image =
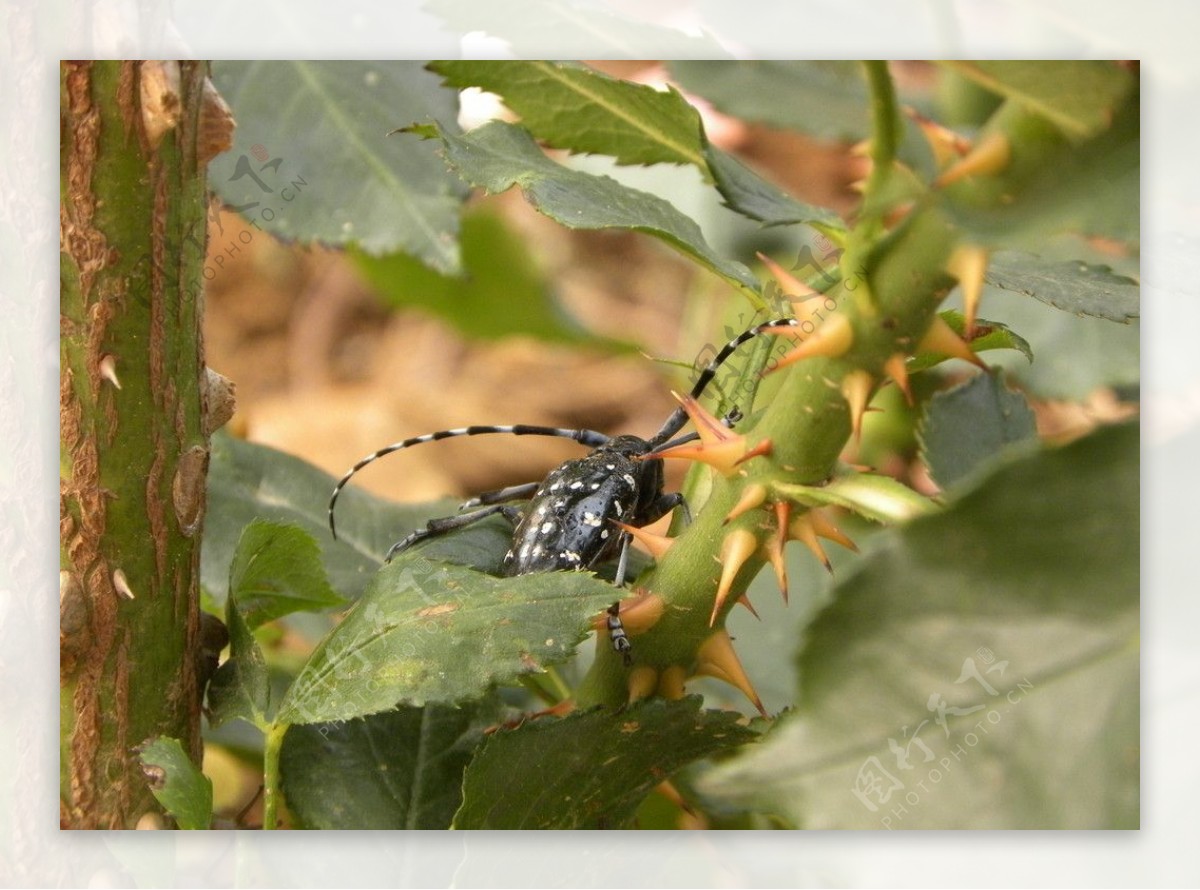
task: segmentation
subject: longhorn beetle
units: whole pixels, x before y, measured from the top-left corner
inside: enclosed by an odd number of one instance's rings
[[[514,525],[512,545],[503,559],[502,570],[505,577],[557,570],[590,570],[617,554],[616,586],[624,585],[631,536],[615,527],[617,523],[638,527],[651,523],[685,503],[681,493],[664,493],[663,461],[655,454],[697,437],[694,433],[675,439],[689,419],[683,408],[677,408],[650,439],[625,434],[614,437],[589,429],[569,429],[532,425],[472,426],[429,433],[391,444],[361,459],[339,480],[332,493],[328,508],[330,530],[336,540],[334,509],[340,492],[357,472],[381,457],[424,443],[465,436],[502,434],[568,438],[593,450],[586,456],[563,463],[541,481],[512,486],[483,494],[464,503],[459,515],[434,519],[391,546],[385,560],[425,539],[459,529],[499,512]],[[751,327],[728,342],[701,372],[689,395],[699,398],[724,362],[743,344],[771,327],[800,325],[795,318],[779,318]],[[630,663],[630,645],[619,617],[618,602],[608,610],[606,621],[613,647]],[[736,409],[721,421],[730,426],[741,418]],[[509,501],[529,499],[524,509],[512,506]]]

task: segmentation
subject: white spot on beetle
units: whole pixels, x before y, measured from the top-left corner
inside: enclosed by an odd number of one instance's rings
[[[578,552],[568,550],[564,550],[560,556],[567,561],[576,563],[580,562],[580,556]]]
[[[562,486],[562,481],[556,481],[552,483],[549,489],[552,493],[556,491]]]
[[[582,488],[584,483],[580,481],[575,481],[570,484],[569,488],[573,490],[577,490]]]
[[[613,464],[606,464],[606,469],[611,472],[615,470],[615,465]]]
[[[600,533],[600,537],[603,541],[608,538],[610,533],[608,529],[603,529]]]
[[[636,487],[636,482],[634,478],[629,474],[623,474],[622,479],[632,488]]]
[[[590,490],[594,491],[599,489],[600,487],[600,483],[594,482],[590,484]]]
[[[555,526],[554,522],[550,521],[546,521],[541,525],[539,530],[541,534],[546,535],[550,534],[554,530]]]
[[[601,526],[601,519],[591,512],[585,512],[583,518],[583,523],[588,526],[597,527]]]
[[[617,514],[619,515],[623,513],[624,509],[619,501],[614,500],[614,508]]]

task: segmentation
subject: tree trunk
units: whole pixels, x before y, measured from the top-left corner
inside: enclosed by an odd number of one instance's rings
[[[160,814],[134,748],[156,735],[178,738],[198,763],[202,684],[199,597],[199,547],[204,508],[209,433],[227,411],[204,366],[201,324],[207,206],[205,166],[212,156],[229,146],[234,121],[208,81],[205,62],[65,62],[61,68],[60,544],[61,826],[72,828],[131,828]]]

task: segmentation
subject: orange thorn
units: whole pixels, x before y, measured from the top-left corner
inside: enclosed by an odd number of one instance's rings
[[[694,398],[673,393],[695,424],[700,439],[699,444],[689,443],[653,453],[654,458],[693,460],[708,463],[726,476],[732,475],[740,463],[752,457],[770,452],[770,442],[766,439],[753,449],[748,449],[745,436],[734,433],[702,407]]]
[[[873,378],[869,372],[862,370],[855,370],[846,374],[841,384],[841,391],[847,402],[850,410],[852,429],[856,439],[861,441],[861,432],[862,418],[867,408],[875,383]]]
[[[627,533],[646,548],[656,560],[661,558],[675,542],[675,538],[651,532],[643,528],[635,527],[613,520],[613,523]]]
[[[732,641],[727,632],[723,627],[706,639],[697,652],[697,660],[696,673],[721,680],[733,686],[743,693],[754,705],[763,717],[769,716],[752,685],[733,648]]]
[[[987,365],[972,351],[967,343],[938,315],[934,315],[930,326],[918,344],[918,351],[938,353],[961,359],[972,363],[987,371]]]
[[[848,151],[851,156],[862,157],[866,157],[870,154],[872,146],[872,139],[866,138],[850,146]]]
[[[773,504],[776,521],[776,531],[763,545],[764,552],[775,572],[784,603],[787,604],[789,593],[784,547],[787,541],[788,521],[791,510],[791,503],[787,501],[778,501]]]
[[[749,449],[740,457],[735,462],[735,466],[743,463],[755,457],[762,456],[769,456],[773,451],[773,442],[769,439],[764,439],[755,446]]]
[[[762,505],[766,498],[767,492],[766,486],[760,483],[755,483],[746,486],[738,502],[730,511],[724,519],[722,524],[726,524],[741,515]]]
[[[819,295],[819,292],[795,277],[772,259],[761,252],[755,253],[759,260],[764,264],[781,286],[786,296],[802,297],[806,298]]]
[[[744,594],[738,599],[737,604],[743,606],[748,609],[753,616],[760,621],[762,620],[753,605],[747,594]]]
[[[652,695],[658,687],[658,670],[648,665],[639,665],[629,669],[627,676],[627,686],[629,693],[629,702],[632,703]]]
[[[809,510],[809,512],[796,518],[789,527],[791,537],[804,543],[823,565],[828,572],[832,573],[832,565],[820,543]]]
[[[742,566],[758,547],[758,541],[754,534],[746,529],[734,529],[726,534],[721,547],[720,558],[722,569],[715,600],[709,623],[713,627],[717,616],[727,597],[735,577]]]
[[[809,517],[816,535],[832,541],[854,552],[858,552],[858,547],[852,540],[829,521],[820,509],[812,509],[809,513]]]
[[[932,151],[936,165],[939,169],[966,154],[970,148],[970,143],[962,136],[922,115],[910,107],[904,108],[908,116],[918,124]]]
[[[889,357],[883,366],[884,370],[895,383],[903,393],[909,406],[913,405],[914,401],[909,382],[907,370],[907,360],[904,354],[898,352]]]
[[[675,664],[667,667],[659,674],[657,691],[660,696],[669,700],[678,700],[683,698],[685,694],[684,685],[686,678],[686,672],[683,666]]]
[[[988,175],[1000,172],[1007,167],[1011,159],[1011,152],[1008,138],[1000,132],[992,132],[981,138],[970,150],[967,154],[940,174],[934,181],[934,186],[940,188],[970,176],[979,175]]]
[[[805,359],[818,356],[836,358],[846,353],[851,347],[853,340],[853,329],[848,319],[843,314],[836,314],[831,316],[795,348],[781,358],[768,373]],[[768,328],[764,331],[775,334],[789,334],[796,337],[796,329],[789,326],[781,326],[777,328]]]
[[[619,615],[627,634],[634,636],[644,633],[658,623],[665,611],[665,603],[661,596],[644,590],[639,590],[639,594],[633,598],[621,601]]]
[[[973,338],[977,312],[981,299],[984,280],[990,253],[984,248],[977,245],[959,245],[952,254],[947,265],[947,271],[958,280],[961,287],[964,305],[965,327],[966,338],[969,342]]]

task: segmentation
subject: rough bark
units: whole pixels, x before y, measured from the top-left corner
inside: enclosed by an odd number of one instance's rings
[[[194,62],[66,62],[61,67],[60,543],[61,825],[72,828],[133,828],[145,814],[159,811],[138,762],[135,746],[157,735],[176,737],[199,761],[200,661],[199,544],[204,511],[210,377],[206,374],[200,330],[207,203],[205,165],[229,144],[233,120],[207,80],[207,65]]]

